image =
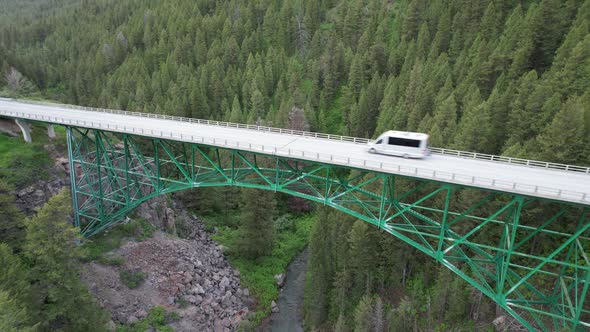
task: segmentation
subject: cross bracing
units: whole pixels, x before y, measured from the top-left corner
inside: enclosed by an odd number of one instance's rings
[[[86,236],[91,236],[114,224],[143,202],[158,195],[195,187],[236,186],[276,191],[308,199],[329,206],[367,222],[389,233],[443,264],[490,298],[531,330],[553,330],[565,327],[582,330],[590,325],[590,305],[585,301],[590,283],[589,241],[590,215],[588,206],[547,201],[541,198],[469,188],[457,185],[347,167],[330,165],[293,158],[167,140],[68,127],[68,141],[71,152],[73,191],[78,206],[76,222]]]

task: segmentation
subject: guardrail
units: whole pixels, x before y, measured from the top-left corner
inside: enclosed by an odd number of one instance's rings
[[[232,128],[245,129],[268,132],[293,135],[305,137],[326,139],[363,144],[369,143],[369,139],[348,136],[336,135],[312,132],[303,131],[272,127],[255,125],[243,124],[229,122],[199,119],[165,115],[150,113],[146,113],[116,110],[90,107],[64,104],[51,103],[38,101],[22,100],[14,100],[21,103],[25,103],[42,105],[89,111],[122,115],[135,116],[158,119],[178,121],[192,123],[216,126]]]
[[[16,100],[17,102],[52,106],[56,106],[65,108],[97,112],[122,115],[135,116],[158,119],[178,121],[231,128],[235,128],[252,130],[292,135],[304,137],[325,139],[360,144],[367,144],[371,139],[303,131],[272,127],[234,123],[229,122],[198,119],[174,116],[146,113],[107,109],[55,103],[25,100]],[[533,167],[537,167],[556,170],[579,172],[590,174],[590,167],[579,166],[515,158],[510,157],[455,150],[443,148],[430,147],[432,154],[454,156],[469,159],[473,159]]]
[[[435,148],[431,147],[430,149],[433,153],[443,155],[455,156],[463,158],[489,161],[534,167],[558,170],[571,171],[575,172],[590,173],[590,167],[586,167],[556,163],[547,162],[531,160],[502,156],[485,154],[473,152],[460,151],[456,150],[440,148]]]
[[[585,193],[494,179],[482,177],[478,177],[449,172],[444,172],[426,168],[411,167],[393,163],[385,163],[377,161],[364,159],[356,159],[342,156],[268,146],[224,139],[219,139],[163,130],[148,130],[127,125],[121,125],[104,121],[99,122],[67,119],[59,117],[0,110],[0,114],[7,116],[55,123],[132,134],[190,142],[262,153],[337,165],[359,168],[381,172],[404,175],[419,178],[501,191],[578,203],[590,205],[590,193]]]

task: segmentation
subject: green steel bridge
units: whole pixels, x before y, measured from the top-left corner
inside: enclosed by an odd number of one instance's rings
[[[432,155],[422,161],[367,154],[366,139],[257,126],[65,105],[0,99],[0,116],[25,121],[62,125],[66,127],[75,222],[84,236],[92,236],[124,219],[133,209],[155,196],[195,187],[237,186],[281,192],[330,206],[382,229],[444,265],[485,295],[531,331],[590,331],[590,300],[586,301],[590,284],[590,168],[435,148]]]

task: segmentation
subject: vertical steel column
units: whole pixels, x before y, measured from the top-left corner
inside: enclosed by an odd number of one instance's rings
[[[158,139],[152,139],[152,143],[154,151],[154,159],[156,170],[156,187],[155,191],[157,192],[161,192],[161,173],[160,164],[159,151],[158,147],[159,141]]]
[[[498,295],[503,293],[504,288],[506,281],[506,277],[509,270],[510,262],[512,254],[514,249],[516,234],[518,227],[521,212],[524,200],[524,197],[521,196],[517,198],[515,203],[516,205],[513,209],[510,219],[512,222],[510,231],[508,231],[509,224],[508,226],[507,222],[504,226],[506,230],[508,237],[504,238],[505,243],[507,252],[502,256],[498,258],[501,260],[498,264],[499,269],[500,267],[499,280],[497,281]],[[500,246],[501,247],[505,244],[501,243]]]
[[[584,305],[588,299],[587,298],[589,288],[590,284],[590,269],[583,274],[582,280],[578,280],[578,271],[576,271],[576,291],[579,284],[583,284],[581,293],[579,297],[580,298],[576,297],[576,303],[577,307],[575,312],[573,328],[573,331],[577,331],[578,327],[583,324],[580,324],[580,320],[582,312],[584,309]],[[586,252],[584,251],[587,249],[583,247],[578,239],[576,239],[576,243],[572,245],[581,251],[580,252],[584,259],[586,264],[590,265],[590,260],[589,260]],[[589,209],[585,208],[580,219],[578,227],[582,227],[583,223],[588,223],[588,215]]]
[[[66,126],[66,137],[68,152],[70,175],[72,202],[72,207],[74,218],[74,226],[80,228],[80,221],[78,200],[77,193],[77,180],[75,172],[76,168],[75,167],[73,140],[74,141],[73,128],[69,126]]]
[[[128,206],[130,203],[130,194],[131,182],[129,174],[129,167],[130,153],[128,139],[127,134],[124,134],[123,137],[124,148],[125,168],[125,189],[124,191],[126,203]]]
[[[101,137],[101,132],[95,129],[94,133],[95,137],[95,149],[96,166],[98,186],[99,193],[99,197],[97,197],[98,211],[99,218],[101,221],[105,220],[104,205],[104,195],[102,183],[101,170],[101,155],[98,154],[101,149],[100,145],[102,145]]]
[[[450,202],[453,191],[453,187],[447,185],[447,195],[446,193],[442,219],[440,223],[440,227],[439,240],[437,248],[436,255],[437,260],[442,261],[444,255],[442,249],[445,237],[447,233],[449,227],[447,223],[448,215],[449,214]]]

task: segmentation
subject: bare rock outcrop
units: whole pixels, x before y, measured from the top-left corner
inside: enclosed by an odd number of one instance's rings
[[[211,239],[198,221],[181,211],[190,224],[191,232],[186,240],[158,231],[153,238],[140,242],[128,242],[113,253],[123,258],[124,264],[120,267],[105,266],[94,263],[88,265],[83,277],[87,284],[91,285],[90,290],[100,304],[111,312],[113,319],[123,325],[144,317],[152,306],[161,306],[180,315],[180,320],[171,324],[175,331],[235,331],[243,318],[248,314],[249,308],[254,302],[249,295],[249,291],[240,287],[239,272],[230,266],[220,247]],[[146,276],[143,284],[135,289],[129,289],[120,282],[118,272],[120,268],[141,272]],[[160,201],[145,205],[152,208],[164,202]],[[168,219],[173,218],[167,210]],[[158,208],[163,212],[167,209]],[[141,215],[151,216],[142,212]],[[154,212],[151,217],[158,214]]]

